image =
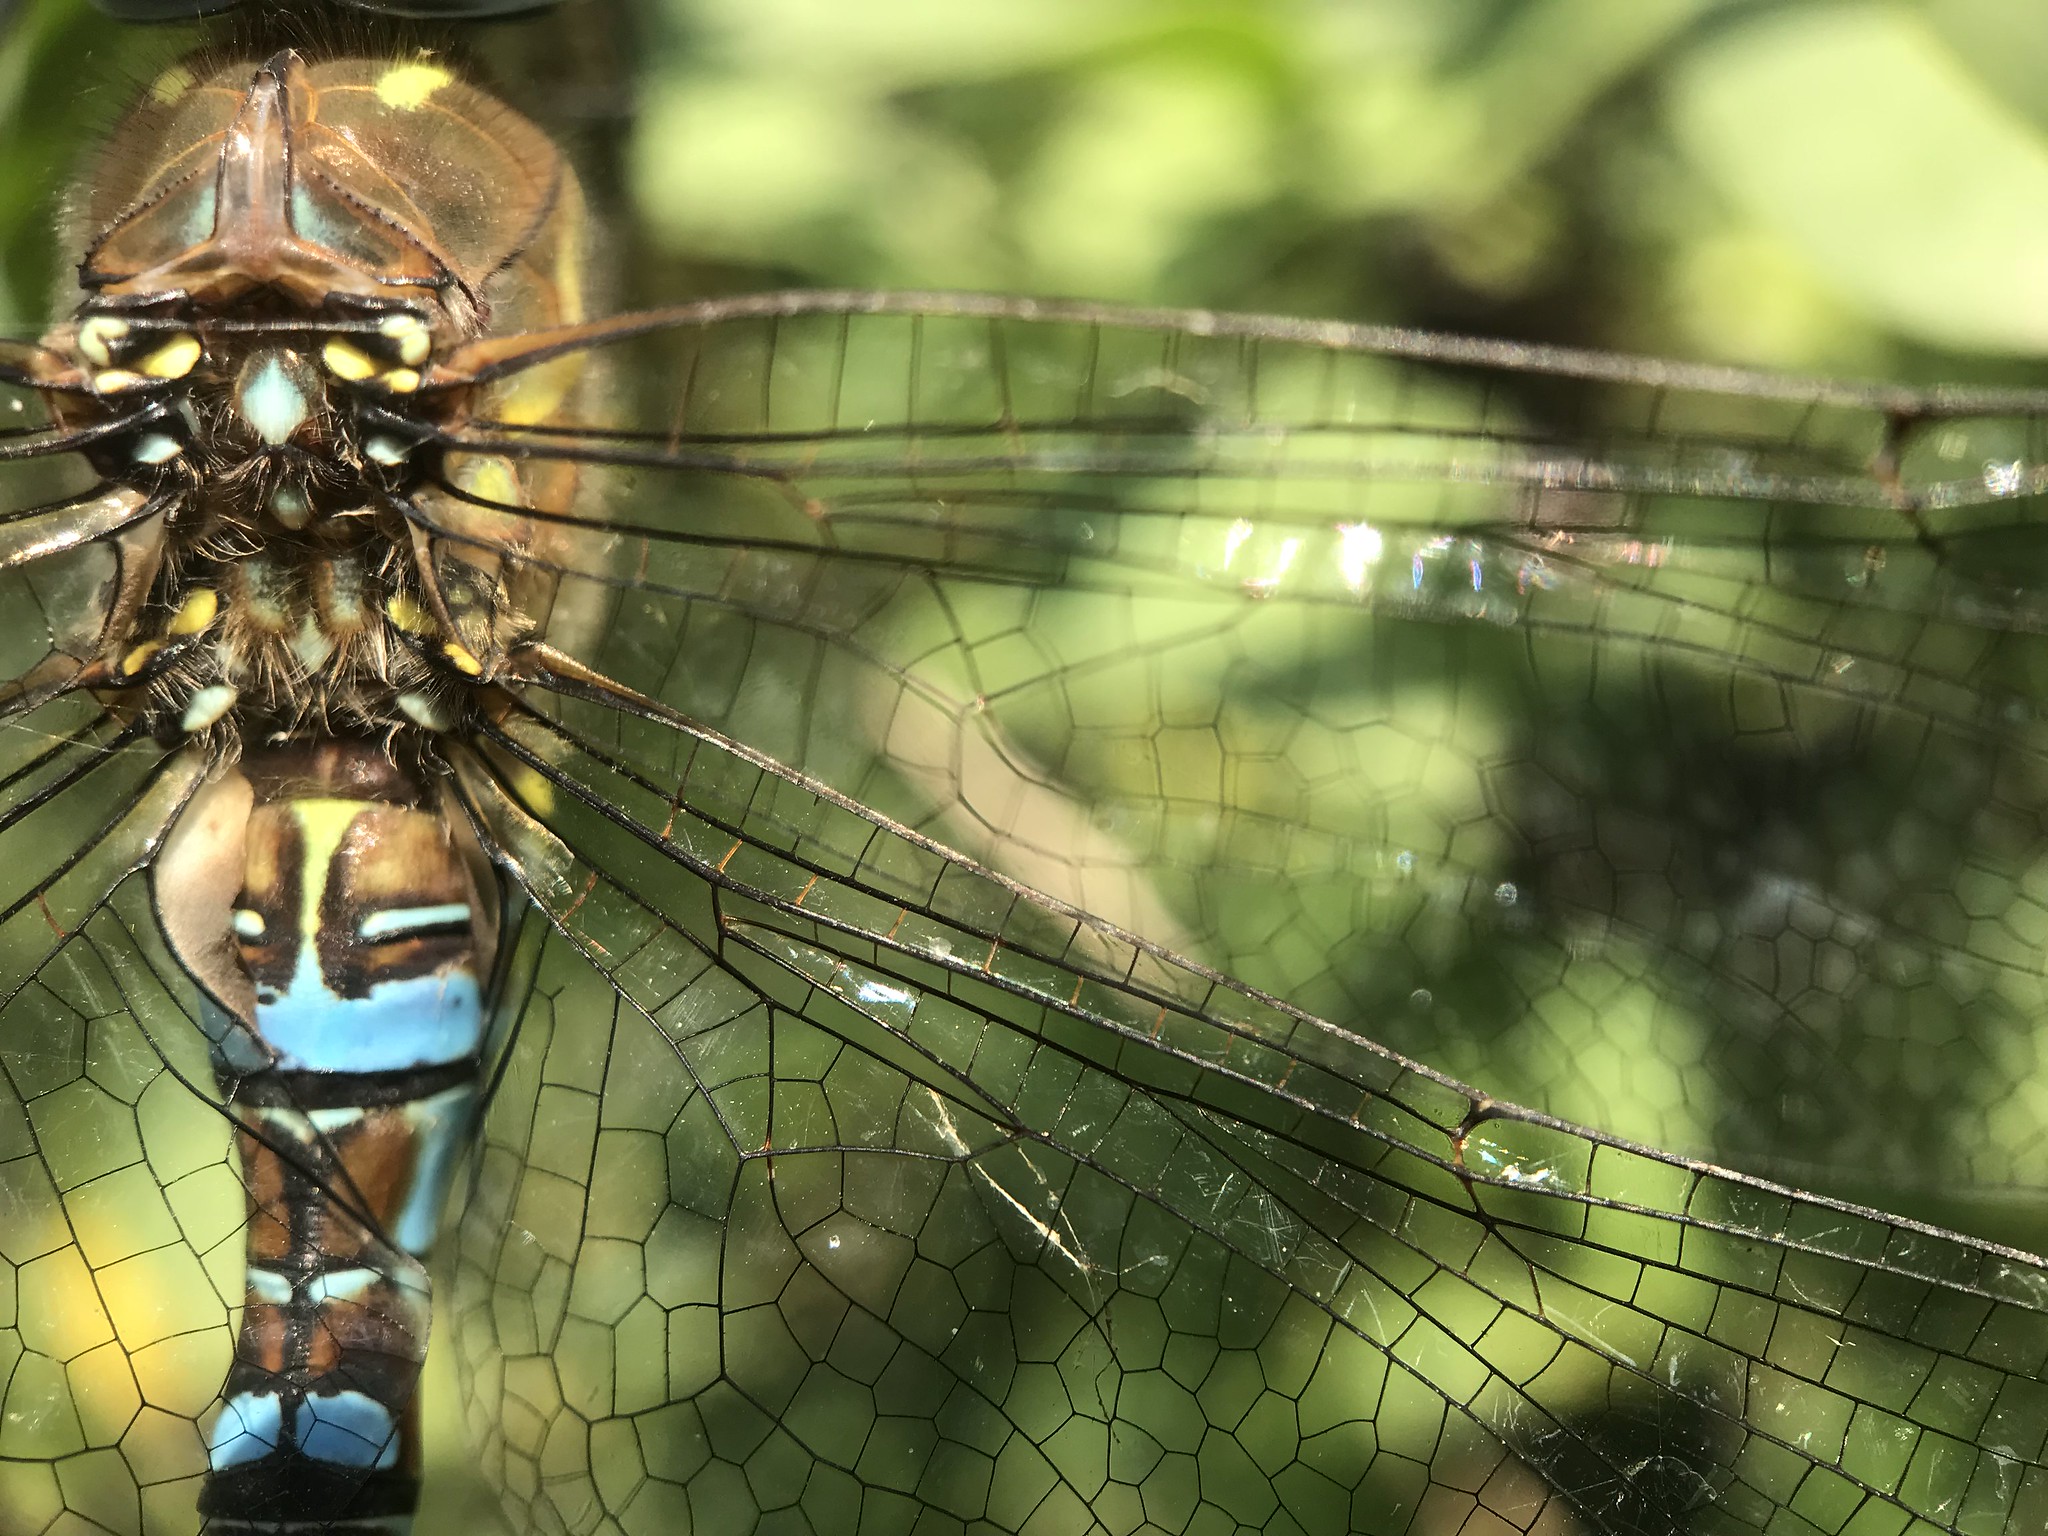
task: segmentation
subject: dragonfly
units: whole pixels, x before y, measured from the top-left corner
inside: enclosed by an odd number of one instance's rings
[[[2048,1521],[2048,1268],[2034,1256],[1520,1108],[1380,1044],[1444,1013],[1463,1028],[1641,1026],[1640,1075],[1720,1071],[1785,1085],[1726,1111],[1714,1145],[1925,1179],[2024,1177],[2039,1157],[2037,905],[2040,395],[1838,384],[1361,326],[956,295],[792,291],[593,316],[577,293],[576,181],[544,134],[432,55],[350,59],[284,49],[153,80],[74,199],[83,288],[46,332],[0,351],[8,729],[0,747],[0,1003],[9,1128],[0,1244],[13,1291],[0,1530],[404,1531],[414,1488],[413,1377],[431,1351],[463,1372],[474,1450],[516,1529],[1458,1532],[2029,1531]],[[1972,1141],[1945,1121],[1950,1073],[2011,1079]],[[1813,815],[1824,834],[1787,850],[1775,806]],[[1724,1027],[1703,1067],[1685,1047],[1700,1012]]]

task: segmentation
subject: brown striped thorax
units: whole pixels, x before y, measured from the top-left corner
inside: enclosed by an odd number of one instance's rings
[[[572,324],[580,319],[581,199],[574,176],[542,132],[429,57],[313,63],[285,52],[253,72],[243,63],[204,77],[184,66],[163,75],[116,132],[73,203],[84,303],[45,338],[35,371],[62,425],[101,433],[95,460],[128,517],[121,582],[100,649],[80,680],[132,701],[164,735],[199,735],[228,756],[249,732],[450,730],[468,706],[473,681],[495,677],[544,595],[528,561],[513,576],[491,547],[429,544],[422,521],[460,529],[467,505],[526,508],[544,488],[559,505],[566,472],[473,453],[449,464],[435,446],[436,429],[472,414],[522,422],[564,417],[578,392],[575,363],[543,364],[483,386],[463,364],[463,347],[490,336]]]

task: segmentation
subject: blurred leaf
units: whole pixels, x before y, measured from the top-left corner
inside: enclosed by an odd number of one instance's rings
[[[1669,301],[1677,329],[1687,340],[1687,355],[1798,369],[1815,368],[1869,375],[1883,373],[1888,359],[1853,307],[1846,303],[1804,252],[1778,233],[1745,225],[1716,230],[1684,244],[1669,277]]]
[[[1326,92],[1321,103],[1330,140],[1323,198],[1333,209],[1427,208],[1455,212],[1487,204],[1556,149],[1603,93],[1645,63],[1718,0],[1544,0],[1515,9],[1478,59],[1459,72],[1435,79],[1370,78],[1377,61],[1366,53],[1331,61],[1355,78]]]
[[[1274,177],[1270,121],[1254,83],[1211,60],[1167,59],[1149,60],[1087,80],[1028,171],[1016,215],[1039,285],[1058,291],[1141,298],[1156,290],[1159,273],[1189,240],[1203,217],[1257,204],[1269,196]]]
[[[1175,11],[1138,0],[1033,0],[1027,4],[960,4],[947,0],[872,0],[852,7],[837,0],[666,0],[660,8],[686,25],[695,56],[713,59],[734,70],[798,77],[823,77],[853,90],[870,92],[971,78],[1009,75],[1023,69],[1055,67],[1144,25],[1155,13]]]
[[[2044,100],[2040,82],[2048,72],[2048,9],[2009,0],[1924,0],[1924,16],[1949,47],[2011,108],[2041,126],[2048,127],[2048,100]]]
[[[1969,74],[1921,17],[1888,5],[1776,12],[1731,30],[1684,61],[1671,79],[1669,116],[1676,137],[1709,178],[1741,211],[1782,237],[1845,296],[1888,326],[1934,345],[2008,352],[2048,351],[2048,143]]]

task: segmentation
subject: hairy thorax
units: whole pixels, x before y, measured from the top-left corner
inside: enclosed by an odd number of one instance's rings
[[[143,714],[159,736],[201,738],[226,758],[246,742],[336,733],[386,735],[454,730],[532,627],[527,616],[546,598],[542,564],[505,523],[565,472],[442,446],[442,429],[481,413],[498,420],[560,419],[577,389],[574,375],[542,364],[495,388],[447,363],[479,339],[577,322],[580,203],[573,178],[540,132],[430,60],[309,63],[285,53],[258,70],[171,71],[115,137],[73,216],[90,234],[80,272],[84,304],[46,337],[39,381],[64,427],[97,435],[92,456],[124,515],[122,583],[85,682]],[[478,508],[493,518],[489,540],[460,537]]]

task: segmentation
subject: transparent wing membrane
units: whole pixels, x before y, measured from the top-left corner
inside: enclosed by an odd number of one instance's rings
[[[597,351],[617,427],[562,433],[478,422],[449,444],[442,484],[411,509],[453,565],[484,548],[562,577],[538,636],[621,682],[1017,879],[1430,1060],[1499,1067],[1461,1036],[1526,1034],[1505,1088],[1624,1133],[1796,1174],[1877,1166],[1907,1184],[2037,1185],[2040,971],[2027,887],[2042,809],[2033,790],[2039,461],[2029,397],[1911,394],[1381,333],[1181,316],[1143,322],[994,300],[875,314],[872,296],[793,298],[822,312],[674,317]],[[581,464],[573,499],[533,515],[492,494],[527,453]],[[1633,1078],[1594,1088],[1572,1060],[1569,1028],[1593,1016]],[[1974,916],[1954,906],[1959,886],[1998,893]],[[1676,1081],[1707,1058],[1727,1092]]]
[[[526,1072],[500,1092],[457,1286],[464,1333],[506,1353],[502,1390],[535,1411],[528,1339],[555,1351],[548,1406],[562,1425],[655,1409],[641,1452],[653,1504],[789,1468],[783,1498],[817,1530],[850,1529],[902,1499],[1005,1529],[1110,1529],[1137,1517],[1182,1530],[1223,1516],[1308,1530],[1759,1530],[1801,1497],[1871,1523],[2026,1522],[2031,1475],[2007,1428],[2048,1431],[2038,1365],[2048,1347],[2048,1273],[2036,1262],[1592,1136],[1487,1100],[1362,1041],[1054,909],[824,799],[808,808],[760,769],[694,761],[681,785],[640,779],[536,725],[507,728],[508,787],[471,787],[495,843],[514,850],[521,883],[555,925]],[[2016,1416],[1971,1450],[1982,1424],[1908,1385],[1964,1378]],[[714,804],[760,807],[737,827],[688,809],[711,778]],[[508,1435],[492,1446],[513,1486],[538,1477]],[[589,1053],[565,1032],[593,1012],[611,1025]],[[508,1235],[523,1257],[516,1299],[504,1291]],[[616,1002],[574,999],[592,966]]]
[[[475,378],[468,415],[414,432],[422,480],[398,499],[444,592],[501,592],[528,626],[505,660],[503,707],[445,752],[451,799],[506,886],[489,1104],[448,1232],[449,1328],[481,1461],[518,1531],[1219,1530],[1547,1536],[2025,1532],[2048,1522],[2048,1268],[2021,1250],[2048,1232],[2044,969],[2040,399],[2012,393],[1906,393],[1288,322],[1065,309],[996,300],[817,295],[730,302],[472,348],[430,390]],[[14,1290],[0,1528],[187,1531],[240,1299],[248,1213],[207,1048],[211,1014],[158,932],[149,872],[205,767],[138,729],[119,689],[74,687],[178,504],[103,488],[80,442],[39,417],[0,442],[0,571],[11,676],[0,768],[4,1239]]]
[[[5,1272],[17,1305],[8,1337],[7,1441],[0,1493],[9,1532],[61,1528],[66,1519],[93,1518],[109,1529],[176,1529],[178,1508],[190,1509],[203,1456],[198,1421],[215,1392],[232,1343],[228,1309],[239,1279],[234,1243],[246,1213],[187,984],[162,951],[145,875],[166,823],[195,784],[198,767],[128,739],[81,699],[69,697],[9,722],[5,839],[9,851],[0,932],[7,984],[0,1011],[0,1071],[4,1071]]]

